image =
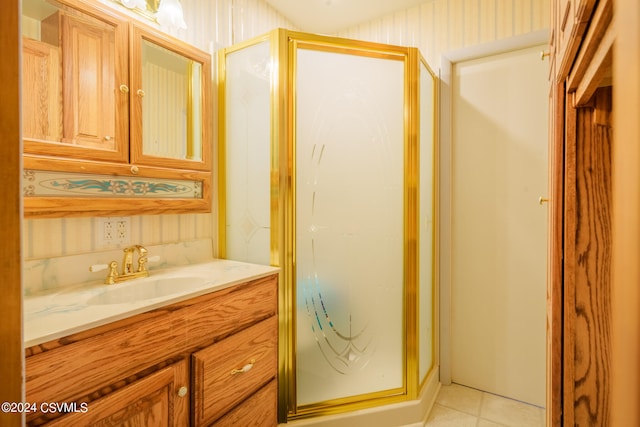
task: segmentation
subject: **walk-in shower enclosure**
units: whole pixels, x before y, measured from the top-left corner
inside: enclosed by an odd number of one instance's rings
[[[434,335],[436,162],[435,127],[436,78],[416,49],[280,30],[219,52],[219,254],[224,258],[274,265],[281,268],[279,306],[279,420],[339,412],[414,399],[436,365]]]

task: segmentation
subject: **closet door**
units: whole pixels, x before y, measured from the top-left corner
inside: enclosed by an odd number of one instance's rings
[[[548,141],[548,102],[547,63],[540,61],[539,46],[456,63],[453,72],[452,209],[452,265],[451,314],[452,378],[453,382],[541,406],[545,406],[545,348],[547,205],[539,205],[539,196],[547,196]]]

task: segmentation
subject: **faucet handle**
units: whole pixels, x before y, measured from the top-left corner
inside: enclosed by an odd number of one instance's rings
[[[117,269],[117,264],[115,261],[111,261],[108,265],[106,264],[96,264],[89,267],[89,272],[97,272],[109,269],[109,271],[107,275],[104,283],[108,284],[112,284],[115,282],[115,278],[118,276]]]
[[[89,270],[91,272],[98,272],[104,270],[106,270],[109,266],[106,264],[97,264],[89,266]]]
[[[146,265],[149,262],[155,262],[160,261],[161,257],[157,255],[155,256],[150,257],[144,256],[140,256],[138,259],[138,266],[137,270],[138,272],[145,271],[147,270]]]

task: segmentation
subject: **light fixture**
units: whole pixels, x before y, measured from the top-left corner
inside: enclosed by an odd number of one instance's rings
[[[159,24],[162,29],[169,30],[186,29],[187,27],[184,18],[182,7],[179,0],[112,0],[127,8],[136,12],[149,19],[154,20]]]
[[[155,17],[160,26],[171,29],[186,29],[187,27],[184,20],[183,11],[179,0],[162,0],[156,13]]]
[[[120,3],[126,7],[130,9],[136,9],[134,8],[145,9],[146,7],[146,1],[144,0],[120,0]]]

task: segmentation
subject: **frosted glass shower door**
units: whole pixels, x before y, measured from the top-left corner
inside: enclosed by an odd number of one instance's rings
[[[223,154],[226,167],[224,192],[226,193],[222,233],[226,234],[224,241],[224,256],[231,259],[270,265],[271,231],[271,185],[270,181],[271,123],[271,80],[272,74],[270,44],[268,40],[230,53],[226,56],[225,67],[225,113]]]
[[[419,369],[419,379],[421,383],[425,380],[434,363],[434,350],[433,339],[434,319],[433,300],[435,276],[434,271],[435,260],[434,253],[434,225],[435,221],[434,198],[434,183],[436,178],[434,173],[435,109],[435,78],[425,63],[421,62],[419,68],[420,89],[419,94],[420,106],[419,159],[419,271],[418,289],[419,301],[418,315]]]
[[[391,390],[402,392],[404,385],[406,329],[404,311],[404,176],[405,137],[404,130],[404,61],[400,58],[376,56],[367,53],[333,49],[316,50],[312,47],[295,49],[295,240],[297,405],[301,406],[322,402],[338,402],[352,396],[370,396]]]

